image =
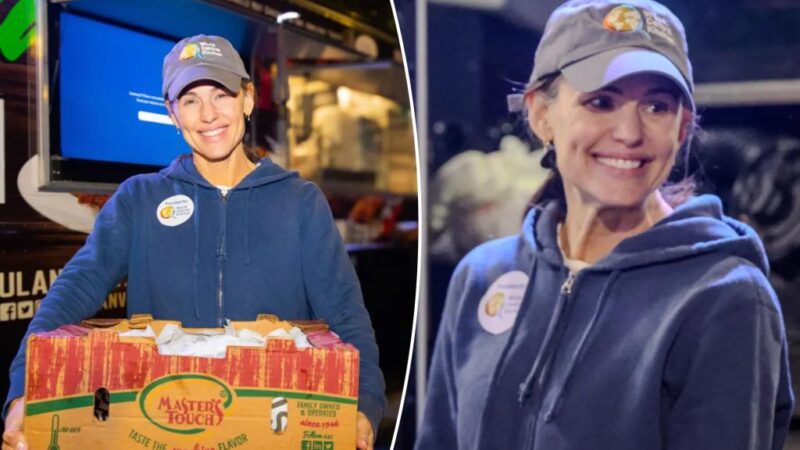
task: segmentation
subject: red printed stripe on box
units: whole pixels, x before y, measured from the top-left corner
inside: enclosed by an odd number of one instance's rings
[[[332,334],[309,340],[323,347],[298,350],[290,340],[268,340],[267,349],[236,347],[229,348],[226,358],[213,358],[159,355],[155,344],[132,342],[121,342],[115,332],[94,331],[84,336],[74,332],[65,335],[32,336],[28,346],[27,401],[90,393],[102,386],[111,391],[139,389],[156,379],[166,375],[180,373],[205,373],[224,380],[231,386],[283,390],[312,391],[338,396],[357,397],[358,354],[351,345],[342,343]]]

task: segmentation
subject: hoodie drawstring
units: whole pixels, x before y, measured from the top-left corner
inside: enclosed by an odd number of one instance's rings
[[[608,298],[611,287],[616,280],[620,276],[620,271],[614,271],[609,277],[601,293],[593,314],[581,337],[577,347],[571,356],[567,366],[567,372],[563,379],[562,385],[557,389],[555,399],[549,408],[545,413],[544,418],[547,423],[554,419],[561,402],[563,395],[566,391],[575,367],[582,354],[591,333],[599,317]]]
[[[193,190],[194,212],[193,216],[194,236],[194,251],[193,274],[193,296],[196,319],[200,319],[198,293],[197,284],[199,268],[199,243],[200,239],[199,235],[200,231],[200,215],[199,194],[198,184],[192,182]]]
[[[248,188],[245,203],[245,209],[244,224],[245,228],[244,237],[245,263],[246,265],[250,265],[250,258],[249,235],[250,231],[249,222],[249,206],[252,189],[252,186]]]

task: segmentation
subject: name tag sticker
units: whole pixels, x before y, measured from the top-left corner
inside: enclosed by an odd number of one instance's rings
[[[156,217],[162,225],[173,227],[177,226],[190,219],[194,211],[194,203],[187,195],[175,195],[166,199],[159,204],[156,211]]]
[[[523,271],[512,271],[502,275],[493,282],[480,301],[478,308],[478,321],[487,332],[497,335],[510,329],[513,325],[521,305],[530,278]]]

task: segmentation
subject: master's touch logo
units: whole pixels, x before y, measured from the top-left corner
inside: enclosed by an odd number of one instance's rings
[[[220,426],[223,422],[227,411],[233,403],[233,391],[222,381],[212,376],[200,374],[183,374],[163,377],[154,381],[142,390],[139,400],[139,406],[144,416],[157,427],[169,432],[188,435],[201,433],[207,429]]]
[[[632,6],[628,5],[619,5],[611,10],[605,17],[603,21],[603,26],[608,30],[620,32],[631,32],[642,28],[642,17],[638,10]]]

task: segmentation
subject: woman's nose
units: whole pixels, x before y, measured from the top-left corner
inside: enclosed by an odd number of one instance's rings
[[[209,123],[214,121],[218,117],[218,112],[216,106],[211,102],[203,102],[201,107],[200,116],[201,120]]]
[[[639,110],[635,104],[631,102],[619,109],[615,126],[612,134],[615,139],[629,147],[635,147],[641,144],[643,140],[643,127],[642,118]]]

